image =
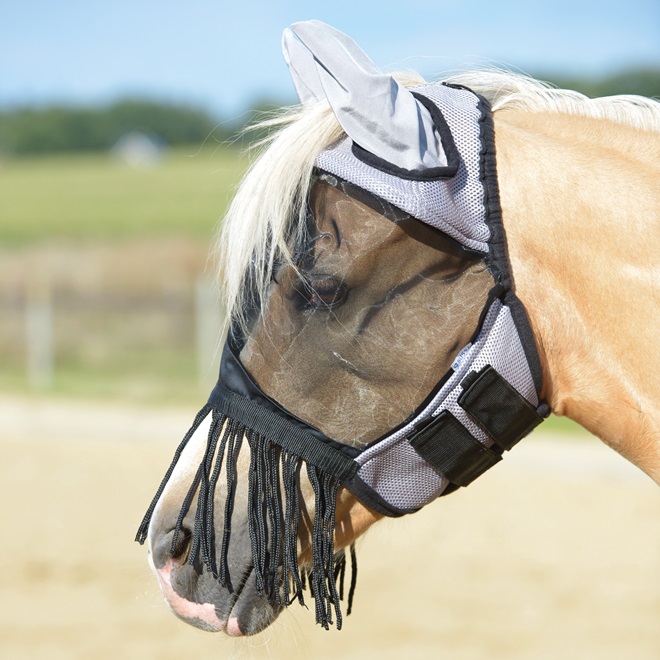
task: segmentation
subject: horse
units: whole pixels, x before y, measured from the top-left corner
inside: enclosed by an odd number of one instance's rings
[[[401,160],[391,171],[446,170],[454,159],[445,136],[423,154],[405,150],[425,129],[422,122],[410,133],[405,121],[388,130],[367,97],[379,84],[419,116],[424,110],[410,90],[426,91],[428,83],[415,74],[382,74],[349,38],[317,22],[308,22],[285,34],[285,53],[302,103],[263,123],[272,132],[233,198],[218,239],[219,284],[228,320],[227,335],[243,337],[223,359],[223,370],[250,374],[242,420],[261,399],[270,410],[263,419],[272,425],[288,410],[284,435],[294,435],[307,462],[315,460],[305,442],[330,445],[334,452],[323,461],[354,459],[394,429],[400,429],[437,394],[442,375],[459,370],[466,348],[474,344],[502,274],[475,248],[409,212],[323,170],[323,154],[346,139],[355,153],[366,151]],[[660,103],[629,95],[591,100],[573,91],[554,89],[531,78],[497,69],[459,73],[441,81],[450,91],[475,93],[491,110],[499,199],[487,200],[500,214],[513,291],[523,307],[539,367],[537,396],[498,389],[498,403],[512,395],[517,415],[536,415],[547,401],[547,411],[576,421],[660,484],[660,415],[656,399],[660,378],[657,324],[660,308],[660,240],[659,205]],[[147,541],[150,563],[172,612],[198,628],[235,635],[252,635],[266,628],[292,600],[302,600],[301,581],[309,574],[321,624],[340,617],[335,580],[345,569],[346,548],[388,512],[379,498],[345,486],[354,476],[340,478],[334,491],[325,489],[314,469],[305,473],[290,455],[291,445],[260,445],[257,424],[241,426],[229,414],[219,415],[207,403],[182,442],[140,529],[138,540]],[[416,430],[420,453],[429,439],[428,425]],[[405,502],[409,488],[392,481],[391,486]],[[428,501],[449,483],[439,475]],[[423,455],[433,465],[436,449]],[[280,487],[286,491],[286,501],[276,499]],[[455,477],[453,489],[470,480]],[[350,59],[336,66],[336,56]]]

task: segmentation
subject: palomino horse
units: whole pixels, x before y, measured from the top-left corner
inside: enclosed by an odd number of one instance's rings
[[[309,575],[319,622],[341,621],[335,578],[346,568],[342,550],[384,515],[408,513],[479,475],[551,411],[577,421],[660,483],[660,417],[656,401],[660,375],[657,327],[660,308],[659,139],[660,105],[634,96],[591,100],[573,92],[550,89],[528,78],[496,71],[459,74],[443,84],[383,75],[347,36],[317,22],[307,22],[285,34],[285,54],[303,104],[270,123],[279,129],[245,178],[226,217],[219,243],[222,292],[230,324],[219,384],[180,447],[137,537],[148,542],[150,561],[173,613],[200,628],[244,636],[264,629],[291,600],[302,598],[302,580]],[[507,313],[509,339],[488,342]]]

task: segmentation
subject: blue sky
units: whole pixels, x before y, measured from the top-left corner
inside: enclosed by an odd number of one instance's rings
[[[212,2],[205,0],[154,1],[0,0],[0,106],[56,102],[97,103],[128,95],[191,101],[226,116],[235,116],[259,98],[293,99],[293,89],[280,52],[281,30],[290,23],[311,18],[321,19],[350,34],[380,67],[391,69],[417,69],[429,77],[444,71],[492,62],[534,73],[547,72],[571,75],[612,73],[630,65],[649,64],[660,66],[660,2],[656,0],[630,0],[626,2],[567,0],[513,2],[509,0],[403,0],[307,2],[291,1]]]

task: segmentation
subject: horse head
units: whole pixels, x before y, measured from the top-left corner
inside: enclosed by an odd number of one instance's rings
[[[238,189],[220,235],[221,286],[229,322],[218,384],[182,442],[138,533],[138,541],[148,540],[151,561],[170,606],[176,615],[201,628],[239,635],[259,633],[292,601],[303,601],[307,580],[320,624],[341,623],[340,587],[346,567],[346,548],[379,518],[413,512],[442,495],[466,485],[493,465],[550,412],[542,397],[541,363],[526,312],[514,290],[501,218],[491,110],[486,99],[461,86],[416,81],[410,88],[381,72],[350,38],[322,23],[310,20],[284,32],[284,52],[302,105],[279,121],[279,128]]]

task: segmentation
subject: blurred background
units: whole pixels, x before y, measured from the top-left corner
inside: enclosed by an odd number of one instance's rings
[[[594,96],[625,93],[660,97],[660,6],[656,0],[632,0],[626,4],[589,1],[538,3],[424,0],[334,3],[165,1],[99,3],[30,1],[0,4],[0,445],[4,457],[0,464],[3,538],[0,577],[0,655],[7,658],[174,657],[189,651],[235,656],[356,657],[558,657],[660,657],[660,498],[650,481],[574,425],[553,418],[482,483],[407,520],[386,522],[364,540],[356,612],[340,635],[314,630],[311,612],[286,613],[271,631],[251,642],[236,644],[186,627],[169,614],[146,567],[145,551],[131,544],[132,535],[181,435],[216,379],[219,318],[211,245],[225,208],[251,157],[239,131],[266,110],[295,102],[294,92],[280,50],[281,29],[298,20],[319,18],[350,34],[381,68],[418,71],[429,78],[475,66],[504,66]]]

